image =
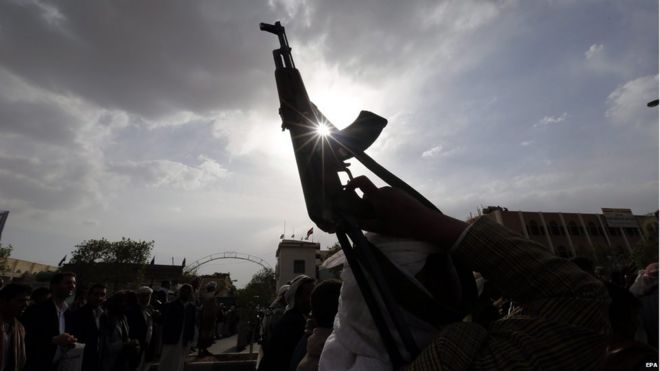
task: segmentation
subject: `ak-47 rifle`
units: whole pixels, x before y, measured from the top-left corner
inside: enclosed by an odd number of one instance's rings
[[[299,72],[295,66],[284,28],[279,21],[272,25],[261,23],[260,29],[277,35],[281,47],[273,51],[275,66],[275,76],[280,103],[279,113],[282,119],[282,130],[288,129],[291,137],[308,213],[313,222],[320,228],[329,233],[336,233],[346,258],[395,368],[405,365],[420,352],[403,317],[400,306],[417,316],[432,323],[439,318],[444,322],[461,319],[464,313],[439,303],[405,275],[365,238],[357,223],[358,217],[367,215],[372,211],[355,192],[345,190],[338,173],[345,172],[351,180],[348,159],[355,158],[391,186],[402,189],[428,207],[437,210],[433,204],[407,184],[378,164],[363,152],[376,140],[388,121],[372,112],[362,111],[354,122],[343,130],[339,130],[331,124],[310,100]],[[320,133],[321,127],[329,132],[325,135]]]

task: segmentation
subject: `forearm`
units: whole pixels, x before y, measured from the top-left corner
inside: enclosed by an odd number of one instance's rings
[[[546,316],[564,322],[581,322],[580,325],[598,328],[605,326],[607,305],[609,298],[604,286],[595,278],[580,269],[571,262],[555,256],[538,243],[522,237],[486,218],[480,218],[456,245],[452,251],[452,256],[466,263],[471,269],[480,273],[500,290],[504,296],[521,303],[526,314]]]

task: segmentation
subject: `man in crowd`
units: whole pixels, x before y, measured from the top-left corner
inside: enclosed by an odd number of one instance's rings
[[[260,362],[258,371],[268,371],[287,370],[290,364],[291,358],[297,344],[303,335],[307,317],[311,308],[310,296],[314,286],[314,280],[308,276],[302,275],[296,277],[292,280],[290,289],[286,292],[286,299],[287,305],[285,314],[281,318],[274,326],[271,337],[263,346],[264,355]]]
[[[25,346],[24,340],[25,332],[24,328],[17,318],[24,312],[27,307],[29,302],[30,288],[26,285],[11,283],[0,289],[0,323],[2,327],[2,335],[0,338],[0,369],[8,371],[18,371],[22,370],[26,361]]]
[[[71,329],[73,334],[80,342],[85,344],[81,371],[94,371],[100,369],[100,329],[101,319],[104,314],[103,304],[105,303],[107,295],[107,288],[102,284],[94,284],[90,289],[87,296],[86,304],[76,311],[71,314],[72,325]]]
[[[31,306],[27,309],[21,320],[26,330],[26,346],[27,362],[24,371],[44,371],[52,369],[56,363],[60,360],[66,351],[74,347],[76,338],[69,333],[70,322],[66,300],[72,295],[76,287],[76,275],[71,272],[58,272],[52,276],[50,283],[51,300]]]
[[[180,287],[178,297],[173,301],[165,305],[163,309],[163,346],[158,371],[183,371],[185,358],[192,344],[195,328],[196,307],[191,301],[193,293],[192,285],[185,284]]]
[[[314,325],[312,332],[306,340],[306,353],[301,362],[297,366],[296,371],[314,371],[318,370],[318,362],[327,338],[332,333],[333,324],[338,308],[338,303],[342,282],[335,279],[330,279],[317,284],[311,294],[311,320]]]
[[[142,286],[136,291],[137,299],[137,303],[129,302],[129,307],[127,312],[127,316],[129,329],[129,337],[138,340],[140,345],[140,352],[137,365],[134,369],[139,371],[143,370],[145,365],[147,352],[150,348],[154,327],[154,310],[150,303],[153,290],[147,286]]]
[[[347,190],[361,189],[364,200],[374,212],[359,219],[361,229],[397,238],[426,242],[437,248],[438,252],[450,254],[453,259],[473,271],[477,271],[507,297],[519,304],[519,311],[508,317],[494,322],[487,328],[475,323],[457,321],[448,323],[437,330],[431,342],[419,345],[426,346],[407,367],[411,370],[529,370],[594,370],[600,368],[605,358],[607,337],[609,331],[608,314],[609,296],[603,284],[567,260],[555,256],[542,246],[518,235],[487,218],[481,218],[470,225],[426,207],[403,191],[391,187],[378,188],[365,177],[357,177],[348,184]],[[349,369],[358,358],[368,355],[353,354],[350,344],[360,339],[342,339],[343,343],[330,352],[329,343],[324,347],[320,362],[320,369]],[[343,325],[337,321],[331,337]],[[381,339],[361,339],[366,342],[376,342]],[[363,366],[372,361],[364,359]],[[341,339],[334,338],[335,345]]]

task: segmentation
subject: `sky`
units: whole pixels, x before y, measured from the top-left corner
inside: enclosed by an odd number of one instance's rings
[[[223,1],[75,1],[59,2],[7,0],[0,2],[0,210],[10,210],[1,242],[14,245],[13,257],[54,265],[82,241],[96,238],[154,240],[157,264],[191,262],[210,254],[233,250],[260,257],[275,266],[275,252],[281,233],[301,238],[313,224],[307,215],[289,136],[281,131],[271,51],[279,46],[274,35],[259,31],[258,23],[282,21],[310,98],[338,128],[347,127],[363,108],[388,118],[388,125],[367,153],[423,194],[447,214],[464,220],[484,205],[502,205],[512,210],[599,213],[602,207],[629,208],[638,215],[658,210],[658,108],[648,108],[645,103],[658,98],[658,2],[649,0],[617,1],[568,0],[436,1],[325,1],[315,0]],[[228,272],[242,287],[260,267],[248,261],[222,259],[200,267],[200,273]],[[334,244],[337,238],[315,228],[311,238],[325,248]],[[353,174],[370,174],[355,163]]]

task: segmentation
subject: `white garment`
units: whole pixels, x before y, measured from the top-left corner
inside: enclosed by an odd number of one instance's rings
[[[184,344],[183,341],[183,334],[186,329],[182,329],[177,344],[163,344],[161,354],[158,371],[183,371],[185,359],[188,354],[192,344],[192,342]],[[184,305],[184,312],[183,325],[185,328],[186,320],[185,315],[186,311]]]
[[[84,350],[85,344],[79,343],[75,343],[73,348],[71,348],[63,352],[61,358],[57,364],[56,371],[80,371],[81,369]]]
[[[65,301],[62,302],[62,306],[60,307],[53,301],[53,305],[55,306],[58,317],[58,330],[60,335],[66,332],[65,313],[69,307],[68,303]],[[53,358],[52,362],[54,363],[58,361],[63,355],[66,349],[60,346],[58,346]]]
[[[383,371],[393,369],[386,349],[350,268],[346,263],[342,274],[343,283],[340,294],[338,313],[335,318],[332,334],[328,338],[323,349],[319,363],[319,370],[323,371],[327,370],[358,371],[366,370]],[[427,243],[411,240],[396,239],[374,234],[367,234],[366,237],[375,245],[395,264],[406,274],[412,277],[422,269],[429,254],[437,251],[436,247]],[[419,348],[423,348],[430,343],[435,330],[433,326],[409,314],[402,309],[403,315]]]

